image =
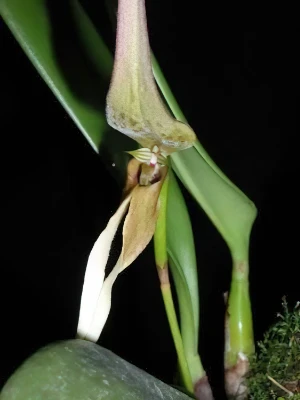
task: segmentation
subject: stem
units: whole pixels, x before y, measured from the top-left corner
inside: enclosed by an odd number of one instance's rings
[[[159,198],[159,212],[156,224],[156,228],[154,236],[154,241],[155,259],[157,267],[162,269],[166,266],[168,262],[167,247],[167,237],[166,232],[167,210],[168,192],[170,176],[170,172],[168,172],[162,187]]]
[[[159,266],[158,269],[158,273],[161,285],[161,290],[167,316],[171,332],[176,350],[177,353],[180,372],[184,386],[189,392],[193,393],[193,384],[189,369],[185,355],[177,317],[175,310],[169,279],[168,268],[166,265],[162,270]]]
[[[271,376],[267,375],[267,378],[273,383],[281,389],[287,393],[288,393],[289,397],[293,396],[293,393],[280,384],[273,378]]]
[[[249,284],[248,277],[249,273],[248,252],[248,245],[249,241],[245,241],[246,245],[235,245],[235,251],[231,249],[233,260],[232,278],[225,320],[225,384],[226,392],[229,398],[237,398],[241,400],[247,399],[248,390],[247,385],[246,376],[249,371],[249,357],[253,354],[255,350],[252,321],[251,303],[249,293]]]
[[[159,211],[154,238],[155,259],[160,282],[162,295],[169,324],[178,357],[179,367],[184,386],[188,390],[193,394],[193,384],[190,372],[184,351],[184,348],[178,322],[173,301],[169,279],[167,247],[166,230],[167,204],[169,180],[169,173],[165,179],[159,198]]]
[[[225,353],[225,365],[228,369],[237,363],[240,354],[248,357],[253,354],[255,349],[253,331],[251,305],[249,291],[249,283],[248,279],[249,271],[248,257],[243,259],[233,259],[233,265],[231,285],[228,303],[228,320],[227,322],[228,334]]]

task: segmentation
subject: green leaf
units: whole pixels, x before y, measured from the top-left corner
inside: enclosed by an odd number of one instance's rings
[[[69,340],[51,344],[39,350],[24,362],[9,379],[2,390],[0,396],[1,400],[26,400],[30,399],[41,400],[82,400],[86,399],[93,400],[105,399],[110,400],[151,400],[155,399],[176,400],[187,400],[191,398],[169,386],[119,357],[113,353],[91,342],[80,340]]]
[[[102,109],[95,103],[91,104],[87,104],[73,88],[65,75],[64,67],[69,68],[71,66],[62,66],[61,61],[58,61],[58,53],[63,53],[58,50],[56,55],[55,35],[51,23],[51,13],[48,11],[44,1],[36,0],[28,0],[25,7],[22,1],[16,0],[1,0],[0,5],[1,14],[25,52],[31,61],[45,81],[77,124],[80,129],[85,133],[89,132],[87,138],[95,150],[97,150],[107,126],[104,113],[100,111]],[[75,70],[72,74],[84,80],[83,86],[88,82],[88,71],[84,63],[80,61],[80,47],[77,52],[69,50],[68,54],[73,56],[70,62]],[[65,32],[60,31],[61,41],[68,40],[69,35]],[[103,62],[111,64],[111,58],[103,57]],[[94,82],[100,86],[103,85],[102,81]],[[100,45],[104,46],[100,39]],[[100,92],[99,98],[103,97]],[[74,44],[70,46],[75,46],[79,43]],[[88,95],[89,91],[84,94]]]
[[[195,147],[178,154],[172,155],[172,165],[175,171],[181,180],[202,207],[222,235],[231,250],[236,253],[235,256],[237,258],[245,256],[238,254],[240,249],[248,248],[248,242],[253,222],[256,216],[256,209],[253,203],[244,195],[231,184],[217,173],[200,154]],[[197,171],[197,173],[191,173],[191,171]]]
[[[222,235],[235,257],[245,256],[238,254],[244,252],[245,246],[247,249],[251,229],[257,213],[255,206],[240,189],[235,186],[214,162],[205,150],[198,139],[193,147],[183,152],[175,153],[171,156],[172,162],[172,166],[182,182],[206,213]],[[153,66],[153,71],[158,85],[175,117],[180,121],[188,123],[178,104],[153,54],[152,58]]]
[[[251,355],[254,350],[254,345],[251,308],[248,277],[249,273],[248,253],[251,229],[257,213],[255,205],[227,178],[208,155],[198,140],[193,147],[185,151],[171,156],[171,165],[183,183],[206,213],[224,238],[230,250],[233,262],[232,277],[227,307],[229,317],[226,323],[225,365],[228,369],[237,362],[240,354]],[[158,84],[170,108],[177,119],[187,122],[162,73],[154,57],[153,58],[153,70]],[[229,373],[225,375],[225,381],[231,381],[230,369]]]
[[[25,6],[23,0],[0,0],[0,13],[15,37],[39,73],[93,148],[103,156],[111,172],[120,183],[124,181],[125,165],[128,157],[123,151],[136,148],[135,142],[120,134],[109,127],[106,121],[105,112],[105,100],[112,68],[113,59],[104,42],[95,29],[78,1],[72,0],[68,8],[57,2],[49,2],[38,0],[27,0]]]
[[[167,215],[167,242],[169,259],[169,263],[174,280],[179,306],[182,339],[185,353],[192,377],[194,382],[200,378],[205,374],[198,354],[199,314],[199,302],[198,283],[197,266],[192,228],[184,199],[174,174],[170,171],[170,176]]]

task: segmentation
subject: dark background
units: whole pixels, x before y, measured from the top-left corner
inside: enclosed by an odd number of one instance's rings
[[[286,294],[291,307],[299,298],[299,273],[298,150],[296,113],[297,107],[299,63],[296,56],[299,40],[298,32],[267,22],[245,28],[242,19],[235,19],[230,10],[209,10],[193,1],[147,0],[147,6],[151,45],[182,109],[201,142],[220,167],[255,203],[259,212],[253,231],[251,245],[251,289],[256,338],[260,339],[263,333],[275,319],[281,307],[281,297]],[[92,149],[28,60],[4,23],[0,20],[1,60],[1,227],[2,231],[1,270],[1,360],[0,381],[1,385],[22,361],[41,346],[56,340],[75,337],[82,283],[86,260],[93,243],[118,205],[121,191],[106,169],[100,158]],[[176,357],[164,312],[150,246],[126,272],[120,276],[114,287],[112,311],[99,343],[134,364],[165,381],[172,382],[176,364]],[[198,261],[201,298],[201,352],[205,366],[217,387],[222,378],[223,292],[229,288],[231,262],[226,245],[197,204],[184,192],[189,208],[194,229]],[[94,0],[81,2],[113,51],[114,34],[102,3]]]

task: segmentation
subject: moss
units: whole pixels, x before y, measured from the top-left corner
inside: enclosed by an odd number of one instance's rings
[[[280,400],[285,399],[300,400],[300,302],[297,303],[294,308],[290,310],[284,297],[283,302],[282,312],[277,315],[278,319],[276,323],[266,332],[262,341],[258,342],[257,353],[251,361],[251,372],[248,377],[249,395],[250,400]],[[286,389],[286,390],[281,389],[280,385]]]

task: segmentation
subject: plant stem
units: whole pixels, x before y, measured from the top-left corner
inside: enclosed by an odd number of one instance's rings
[[[193,384],[189,368],[187,362],[181,335],[173,301],[169,278],[168,263],[167,247],[166,230],[167,204],[169,180],[169,173],[166,178],[161,191],[159,200],[160,204],[159,213],[157,221],[154,239],[155,258],[160,284],[163,299],[171,332],[177,353],[180,371],[184,386],[188,390],[193,394]]]
[[[161,290],[167,316],[171,332],[176,350],[178,358],[180,373],[184,386],[189,392],[193,393],[193,384],[191,376],[185,355],[177,317],[175,310],[169,279],[168,267],[166,266],[162,269],[158,266],[158,273],[161,285]]]
[[[167,223],[167,212],[168,192],[170,177],[170,172],[168,172],[162,187],[159,198],[159,212],[156,224],[156,228],[154,236],[154,242],[155,258],[156,264],[158,268],[163,269],[168,264],[167,245],[166,225]]]
[[[251,306],[249,291],[249,283],[248,279],[249,269],[248,259],[239,260],[234,258],[233,263],[232,277],[228,305],[228,341],[226,344],[227,347],[225,357],[225,364],[227,369],[236,364],[238,357],[240,353],[247,357],[253,354],[255,349],[254,343]]]
[[[287,393],[288,393],[289,397],[292,397],[293,396],[293,392],[290,391],[280,384],[273,378],[271,376],[267,375],[267,378],[273,383],[281,389]]]
[[[229,397],[238,398],[241,400],[247,399],[248,390],[245,378],[249,370],[249,358],[255,351],[250,297],[249,292],[249,280],[248,245],[240,248],[245,251],[240,252],[232,251],[233,259],[233,265],[230,292],[227,307],[225,321],[225,382],[226,392]]]

